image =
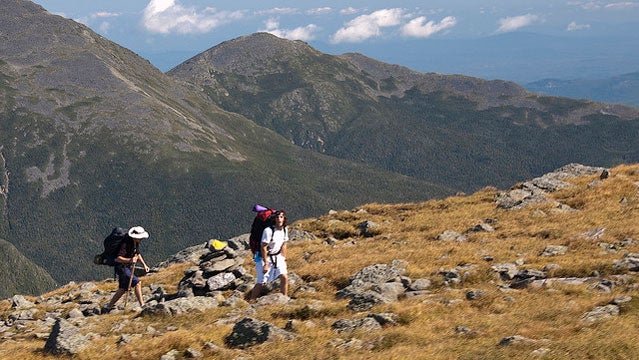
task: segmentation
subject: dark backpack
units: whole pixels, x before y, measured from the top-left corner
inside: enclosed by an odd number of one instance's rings
[[[259,252],[261,247],[261,242],[262,234],[265,228],[274,225],[275,221],[275,214],[276,210],[264,207],[260,205],[256,205],[253,207],[253,211],[257,212],[252,224],[251,229],[249,241],[250,248],[253,253]]]
[[[128,234],[126,230],[119,227],[115,227],[109,235],[103,240],[104,249],[103,253],[99,254],[94,257],[94,263],[101,265],[115,266],[118,263],[115,261],[117,257],[123,242],[127,240]]]

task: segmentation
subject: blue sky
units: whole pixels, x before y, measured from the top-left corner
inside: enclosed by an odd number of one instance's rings
[[[639,1],[538,0],[352,1],[285,1],[267,0],[257,1],[235,0],[120,0],[98,1],[74,0],[34,0],[47,10],[85,24],[101,35],[139,54],[164,71],[197,54],[226,40],[260,31],[266,31],[284,38],[302,40],[321,51],[329,53],[360,52],[377,59],[406,66],[424,72],[460,73],[487,78],[504,78],[523,81],[552,75],[554,71],[541,71],[536,77],[534,65],[524,66],[531,52],[537,56],[546,51],[551,52],[539,63],[552,69],[555,63],[573,62],[577,66],[592,67],[592,76],[638,71],[631,58],[637,52],[639,27]],[[535,34],[537,37],[524,37],[530,42],[529,51],[513,51],[525,43],[507,34]],[[567,45],[565,53],[544,45],[555,41]],[[469,55],[468,43],[486,50],[484,55],[481,50]],[[557,68],[556,75],[567,75],[563,69]],[[511,63],[503,63],[502,57],[512,58]],[[481,45],[487,39],[493,39],[491,45]],[[585,72],[575,68],[576,75]],[[495,50],[503,54],[497,59]]]

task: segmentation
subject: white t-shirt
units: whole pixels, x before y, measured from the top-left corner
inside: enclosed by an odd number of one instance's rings
[[[281,249],[284,243],[289,240],[288,236],[288,232],[286,228],[278,229],[274,229],[270,227],[266,227],[263,232],[261,242],[268,244],[267,250],[268,254],[273,254],[278,253]]]

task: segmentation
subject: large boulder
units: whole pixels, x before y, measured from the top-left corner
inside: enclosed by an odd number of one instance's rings
[[[55,323],[49,336],[44,348],[45,351],[56,355],[74,355],[86,347],[91,336],[81,334],[80,329],[62,318],[58,318]]]
[[[267,322],[251,318],[245,318],[234,325],[232,332],[226,337],[225,341],[228,346],[232,348],[246,348],[269,341],[280,340],[284,340],[288,341],[296,339],[298,336],[295,334],[287,331]]]

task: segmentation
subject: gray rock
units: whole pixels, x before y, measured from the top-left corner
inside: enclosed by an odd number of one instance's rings
[[[280,293],[275,293],[268,295],[262,296],[257,299],[256,304],[257,306],[278,305],[283,305],[288,303],[291,299],[287,296]]]
[[[378,284],[374,285],[371,289],[381,294],[385,303],[396,302],[399,298],[405,291],[404,285],[400,282],[387,282],[389,283]]]
[[[193,296],[195,297],[179,298],[163,302],[153,305],[148,304],[141,312],[141,315],[173,315],[192,312],[193,311],[203,311],[207,309],[213,308],[218,306],[218,302],[216,298],[201,296]]]
[[[379,224],[376,223],[372,221],[364,221],[358,225],[358,228],[362,236],[367,237],[372,237],[379,234],[378,227],[379,229]]]
[[[55,323],[44,347],[44,351],[57,355],[72,355],[76,354],[88,345],[89,335],[82,335],[79,328],[71,324],[64,319],[58,318]]]
[[[238,264],[235,259],[230,258],[226,258],[219,261],[212,262],[207,266],[203,267],[204,277],[208,277],[213,276],[219,273],[227,270]]]
[[[477,300],[481,298],[485,295],[485,291],[483,290],[471,290],[467,292],[466,293],[466,299],[469,300]]]
[[[509,346],[524,345],[528,345],[544,343],[548,343],[551,342],[547,339],[532,339],[519,335],[514,335],[508,337],[502,338],[498,344],[498,346]]]
[[[181,353],[177,350],[173,349],[168,352],[164,354],[160,357],[160,360],[176,360],[180,354]]]
[[[399,320],[397,315],[393,313],[380,313],[376,314],[369,314],[367,317],[373,318],[375,320],[383,327],[390,326],[394,326],[398,325]]]
[[[540,256],[555,256],[564,255],[568,251],[568,247],[567,246],[559,245],[549,245],[547,246],[546,246],[542,253],[541,252]]]
[[[221,290],[227,290],[232,283],[236,278],[233,273],[220,273],[207,279],[207,286],[210,291]]]
[[[359,319],[343,319],[339,320],[332,324],[331,328],[337,332],[341,334],[350,334],[356,331],[366,332],[377,331],[381,330],[382,328],[381,324],[375,319],[371,317],[367,317]]]
[[[513,281],[510,286],[512,288],[522,288],[526,287],[531,283],[536,280],[545,279],[546,275],[544,272],[536,270],[526,269],[527,270],[522,270],[517,273],[513,279]]]
[[[200,358],[203,356],[201,352],[196,349],[192,348],[189,348],[184,351],[184,358],[192,359],[193,358]]]
[[[432,286],[432,282],[428,279],[417,279],[411,283],[408,289],[411,291],[420,291],[428,289]]]
[[[491,266],[491,269],[499,274],[502,280],[506,281],[511,280],[516,276],[518,272],[517,265],[513,263],[498,263],[500,264],[495,264]]]
[[[581,321],[590,323],[596,322],[611,318],[619,315],[620,311],[619,306],[614,304],[607,304],[609,305],[599,306],[595,307],[585,314],[583,315]]]
[[[630,253],[625,255],[623,259],[614,262],[613,269],[619,271],[628,271],[639,272],[639,254]]]
[[[601,227],[586,232],[580,235],[580,237],[589,240],[598,240],[602,238],[605,233],[606,229],[606,227]]]
[[[380,293],[373,291],[363,291],[365,292],[355,294],[350,301],[347,306],[350,309],[357,312],[361,312],[370,310],[375,305],[387,302],[387,300]]]
[[[493,232],[495,231],[493,227],[489,224],[485,222],[480,222],[480,223],[466,230],[467,233],[474,232]]]
[[[14,296],[10,298],[11,306],[13,308],[19,309],[23,309],[35,307],[34,303],[26,299],[24,296],[20,295],[14,295]]]
[[[462,242],[467,241],[467,237],[466,236],[452,230],[447,230],[442,233],[436,236],[436,240],[445,241],[451,241]]]
[[[84,313],[83,315],[82,311],[77,308],[73,308],[73,309],[69,311],[68,318],[71,319],[84,318]]]
[[[225,339],[225,343],[232,348],[246,348],[269,341],[280,340],[290,341],[298,338],[296,334],[284,330],[267,322],[251,318],[245,318],[234,325],[232,332]]]

